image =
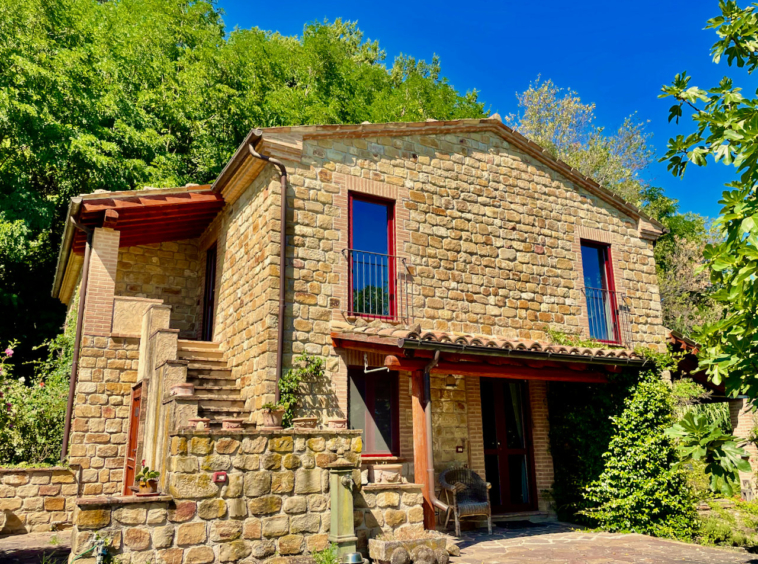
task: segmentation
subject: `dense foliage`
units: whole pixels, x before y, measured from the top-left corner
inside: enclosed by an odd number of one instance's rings
[[[724,431],[717,422],[709,421],[705,415],[688,411],[678,422],[666,430],[666,434],[676,440],[680,459],[680,463],[701,462],[705,464],[704,472],[710,477],[710,487],[712,491],[731,498],[739,488],[739,472],[751,472],[750,463],[741,457],[749,455],[746,451],[738,446],[739,439],[730,433]]]
[[[705,325],[698,338],[704,345],[700,352],[701,363],[715,383],[725,382],[728,392],[758,398],[758,381],[755,377],[758,367],[758,224],[758,198],[755,193],[758,179],[758,98],[742,91],[730,78],[724,77],[718,85],[706,90],[690,85],[691,77],[681,72],[670,86],[664,86],[662,97],[672,96],[677,100],[670,110],[670,119],[679,122],[685,110],[692,113],[694,132],[670,139],[665,159],[669,161],[669,168],[675,175],[682,176],[691,164],[704,167],[710,160],[734,167],[736,179],[728,184],[720,202],[723,206],[717,224],[721,239],[705,248],[705,256],[711,282],[718,290],[712,297],[725,308],[719,319]],[[718,39],[712,48],[713,62],[718,63],[725,57],[728,67],[743,69],[750,75],[758,68],[758,15],[755,4],[743,9],[733,0],[722,0],[719,5],[722,14],[708,21],[707,28],[715,30]]]
[[[550,382],[548,397],[550,420],[550,440],[553,465],[562,470],[555,473],[552,496],[560,520],[589,524],[589,520],[579,512],[590,506],[583,494],[585,488],[598,479],[605,465],[603,455],[607,450],[614,432],[610,422],[611,417],[619,415],[623,409],[625,399],[632,393],[638,377],[634,372],[619,374],[609,383],[605,385],[572,383]]]
[[[630,116],[614,131],[607,131],[595,123],[595,105],[583,102],[575,91],[559,89],[551,80],[537,81],[518,96],[520,112],[507,117],[506,122],[543,147],[550,153],[630,202],[641,207],[646,213],[670,229],[655,245],[655,259],[661,292],[663,320],[666,327],[690,335],[695,327],[715,319],[720,310],[711,299],[712,288],[707,275],[697,274],[696,269],[702,262],[702,251],[706,243],[714,239],[706,219],[694,213],[680,213],[678,201],[667,197],[661,188],[647,185],[643,177],[653,159],[653,150],[649,145],[650,137],[645,124]]]
[[[59,459],[62,440],[75,328],[76,307],[73,307],[64,332],[43,345],[47,352],[46,358],[37,362],[32,377],[20,377],[13,374],[11,365],[7,363],[12,347],[7,348],[4,355],[0,357],[0,422],[0,465],[25,465],[54,464]]]
[[[384,53],[376,41],[366,41],[355,24],[342,21],[306,24],[302,36],[288,37],[254,28],[227,31],[214,2],[198,0],[25,0],[0,0],[0,320],[0,342],[21,341],[14,360],[34,358],[32,346],[57,334],[63,319],[63,307],[49,297],[64,213],[69,197],[99,189],[126,190],[146,186],[169,186],[212,181],[251,127],[324,123],[348,123],[484,117],[484,108],[474,92],[461,96],[442,76],[437,58],[428,63],[401,55],[387,68]],[[17,374],[30,372],[22,363],[16,363]]]
[[[599,477],[586,490],[585,498],[590,506],[582,512],[605,530],[613,532],[633,532],[658,536],[690,538],[696,530],[696,516],[692,497],[686,482],[684,471],[679,468],[677,454],[673,441],[664,432],[673,422],[673,403],[669,387],[653,372],[645,373],[631,396],[625,400],[623,413],[612,418],[614,434],[604,455],[605,466]]]

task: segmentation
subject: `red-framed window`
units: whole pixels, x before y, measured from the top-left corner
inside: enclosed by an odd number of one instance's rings
[[[349,192],[349,234],[348,241],[349,281],[349,313],[356,315],[377,318],[394,318],[397,313],[397,300],[395,240],[394,232],[395,216],[394,201],[372,196]]]
[[[591,241],[581,240],[581,253],[584,282],[584,290],[588,315],[590,337],[599,341],[609,343],[621,343],[618,302],[614,280],[610,245]]]
[[[349,384],[349,425],[351,429],[362,429],[363,454],[374,456],[397,456],[399,451],[399,405],[398,376],[397,372],[364,373],[363,368],[352,368],[348,370]]]

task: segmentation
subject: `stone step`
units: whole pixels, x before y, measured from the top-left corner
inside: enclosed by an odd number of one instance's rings
[[[223,359],[223,353],[220,351],[209,351],[193,349],[194,350],[182,349],[178,349],[178,359],[185,360],[192,362],[212,362],[210,363],[221,362],[226,363]]]
[[[189,360],[188,367],[189,370],[211,370],[216,371],[225,370],[229,370],[227,362],[225,361],[210,359],[182,359],[185,360]]]
[[[231,369],[226,366],[228,365],[224,362],[193,362],[195,361],[187,363],[187,370],[194,370],[198,372],[227,372],[231,373]]]
[[[203,383],[201,384],[195,384],[195,392],[202,391],[214,392],[235,391],[240,392],[239,388],[235,385],[211,385]]]
[[[229,374],[187,374],[187,382],[195,384],[197,386],[232,386],[236,388],[236,378],[234,378]]]
[[[205,341],[201,341],[182,339],[178,339],[178,347],[180,350],[195,349],[200,349],[213,351],[217,351],[219,348],[219,344],[214,342]]]
[[[226,394],[223,395],[219,394],[201,394],[195,393],[193,397],[204,402],[212,401],[215,402],[240,402],[244,403],[243,398],[238,394],[234,395]]]
[[[196,380],[222,380],[225,382],[220,386],[225,386],[230,384],[230,382],[235,382],[238,380],[232,374],[231,370],[222,371],[220,370],[215,370],[211,372],[199,372],[187,371],[187,380],[195,379]]]
[[[223,417],[228,417],[241,418],[250,413],[243,407],[218,407],[198,406],[197,412],[200,417],[206,417],[209,419],[219,419]]]

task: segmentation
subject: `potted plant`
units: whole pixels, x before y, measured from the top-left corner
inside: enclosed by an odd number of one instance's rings
[[[143,464],[140,472],[136,475],[135,480],[139,485],[139,491],[138,495],[153,495],[157,493],[157,488],[158,486],[157,479],[160,475],[160,472],[151,469],[147,466]]]
[[[263,412],[263,428],[272,429],[282,429],[282,420],[285,413],[290,405],[286,403],[280,402],[278,403],[267,403],[262,406]]]

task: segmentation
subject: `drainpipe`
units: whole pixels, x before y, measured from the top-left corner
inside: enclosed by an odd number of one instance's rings
[[[85,248],[81,286],[77,315],[77,320],[69,389],[61,454],[61,462],[65,462],[67,454],[75,393],[78,376],[78,366],[81,344],[84,314],[88,284],[88,275],[93,234],[93,230],[79,223],[72,216],[70,219],[71,223],[79,230],[85,233],[87,238]]]
[[[450,507],[436,497],[434,485],[434,466],[432,436],[432,419],[431,408],[432,404],[431,397],[431,370],[439,363],[440,357],[440,351],[436,350],[433,358],[424,368],[424,394],[425,404],[424,409],[426,422],[425,431],[427,438],[427,480],[429,487],[429,494],[432,505],[446,512]]]
[[[285,314],[285,279],[286,241],[286,198],[287,172],[283,163],[276,159],[256,152],[251,142],[248,146],[251,156],[269,163],[277,167],[279,172],[281,185],[280,222],[280,254],[279,309],[277,343],[277,358],[276,373],[275,402],[278,402],[280,398],[279,381],[282,375],[283,351],[283,334]]]

